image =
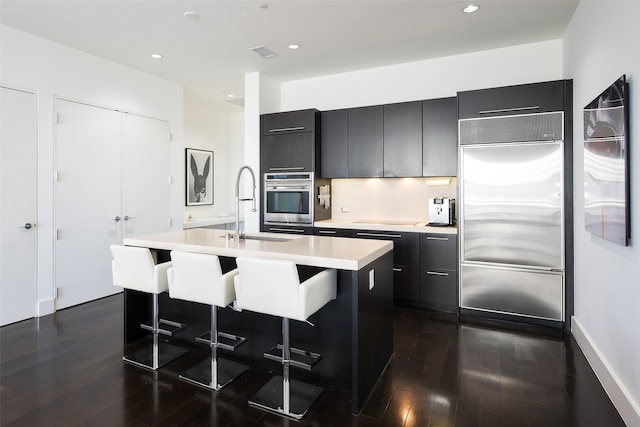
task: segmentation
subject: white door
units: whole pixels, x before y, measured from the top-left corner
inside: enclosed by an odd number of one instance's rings
[[[122,197],[123,237],[170,231],[171,203],[171,193],[169,177],[171,169],[170,142],[169,136],[170,130],[168,122],[129,114],[122,114]]]
[[[119,244],[121,240],[121,112],[58,99],[56,103],[57,120],[56,131],[56,161],[57,181],[55,185],[55,226],[57,230],[57,239],[55,243],[55,282],[58,289],[56,309],[61,309],[116,293],[122,290],[112,285],[110,244]]]
[[[37,164],[36,160],[37,128],[37,106],[35,94],[2,87],[0,101],[0,226],[0,326],[34,317],[36,310],[36,190]]]

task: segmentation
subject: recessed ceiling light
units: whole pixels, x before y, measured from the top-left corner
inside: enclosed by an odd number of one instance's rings
[[[227,97],[232,98],[236,96],[233,94],[227,94]]]
[[[163,56],[161,54],[153,53],[155,54],[151,54],[151,57],[155,59],[161,59]]]
[[[462,9],[463,12],[466,13],[471,13],[476,12],[479,8],[479,6],[474,4],[470,4]]]
[[[183,16],[187,19],[192,20],[194,21],[199,19],[199,14],[195,12],[190,11],[186,11]]]
[[[300,46],[301,45],[293,43],[295,44],[289,44],[288,47],[290,49],[295,50],[300,48]]]

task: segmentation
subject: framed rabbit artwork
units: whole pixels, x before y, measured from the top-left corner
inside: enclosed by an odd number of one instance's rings
[[[186,185],[186,206],[213,205],[213,152],[210,151],[186,148],[186,175],[185,179]]]

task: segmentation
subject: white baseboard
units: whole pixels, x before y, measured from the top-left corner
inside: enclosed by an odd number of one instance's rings
[[[640,426],[640,408],[637,403],[633,401],[632,397],[617,376],[577,319],[572,316],[571,328],[572,334],[610,399],[618,411],[627,426]]]
[[[37,317],[40,317],[51,314],[55,312],[55,300],[53,299],[45,299],[47,300],[42,300],[38,301],[37,313]]]

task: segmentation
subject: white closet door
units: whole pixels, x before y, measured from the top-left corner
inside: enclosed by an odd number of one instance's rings
[[[34,317],[36,304],[36,182],[37,107],[35,94],[2,87],[0,99],[0,237],[0,326]]]
[[[56,167],[58,178],[55,187],[55,225],[59,235],[55,243],[55,282],[58,289],[57,310],[119,292],[120,288],[114,287],[112,282],[110,244],[121,243],[121,113],[114,111],[64,100],[56,100],[58,119],[56,127]]]
[[[124,237],[170,231],[171,197],[169,178],[171,171],[170,146],[169,134],[170,130],[168,122],[129,114],[122,114],[122,201],[123,231]]]

